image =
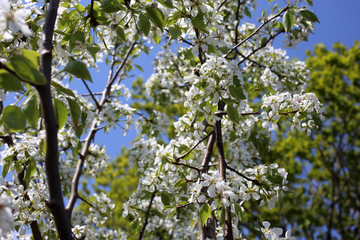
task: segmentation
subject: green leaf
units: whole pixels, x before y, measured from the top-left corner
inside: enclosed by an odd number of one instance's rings
[[[174,185],[174,188],[178,188],[179,187],[186,182],[185,181],[184,179],[180,179],[176,181]]]
[[[23,55],[18,55],[14,56],[9,59],[11,64],[11,65],[16,73],[21,79],[18,79],[35,85],[42,85],[46,84],[46,80],[43,74],[39,71],[37,66],[35,65],[34,64],[33,58],[29,58]]]
[[[138,64],[134,64],[135,66],[139,71],[144,72],[143,68],[139,65]]]
[[[161,195],[161,199],[162,203],[166,206],[166,205],[170,205],[171,203],[171,195],[165,192],[162,192]]]
[[[66,88],[55,82],[51,82],[51,85],[59,92],[69,96],[75,97],[75,95],[71,89]]]
[[[107,13],[111,13],[116,12],[120,10],[121,10],[122,6],[120,2],[121,1],[113,0],[103,0],[101,4],[101,10]]]
[[[204,226],[207,220],[211,215],[211,209],[209,205],[207,204],[203,204],[200,209],[200,210],[199,214],[202,225]]]
[[[75,31],[71,36],[69,44],[71,52],[75,47],[75,46],[79,44],[79,42],[82,43],[86,42],[85,41],[85,33],[81,31]]]
[[[118,26],[116,28],[116,32],[117,34],[120,38],[121,39],[124,41],[126,40],[126,36],[124,31],[122,27]]]
[[[27,181],[28,182],[33,174],[35,173],[36,169],[36,164],[35,159],[32,158],[29,162],[30,163],[26,166],[25,175],[25,181]]]
[[[267,42],[267,37],[263,37],[261,40],[261,46],[265,46]]]
[[[84,12],[85,10],[85,8],[82,4],[78,3],[75,8],[79,11],[77,12]]]
[[[21,50],[22,55],[31,61],[36,68],[40,67],[39,66],[39,61],[40,55],[37,51],[25,49],[21,49],[20,52]]]
[[[176,25],[170,27],[169,30],[171,37],[171,39],[176,39],[180,37],[181,35],[181,29],[179,25],[178,24],[174,24]]]
[[[234,206],[233,204],[235,212],[241,222],[242,218],[242,212],[240,204],[236,203],[234,203]]]
[[[177,209],[175,209],[169,214],[168,219],[175,215],[177,213]]]
[[[7,129],[13,132],[17,132],[23,130],[26,126],[26,122],[25,117],[23,113],[19,107],[14,105],[9,105],[4,108],[2,114],[2,120]]]
[[[306,10],[302,10],[299,12],[304,19],[310,21],[314,23],[315,22],[321,23],[320,22],[318,18],[312,11]]]
[[[225,221],[225,207],[222,207],[220,214],[220,219],[219,224],[220,226],[224,225]]]
[[[95,61],[96,59],[96,55],[100,50],[101,49],[100,46],[99,46],[95,44],[93,45],[87,46],[87,49],[93,57],[94,59]]]
[[[61,129],[65,124],[67,120],[68,115],[68,111],[67,108],[63,102],[57,99],[55,99],[54,102],[54,107],[55,115],[58,125],[59,129]]]
[[[11,161],[7,160],[9,161],[5,161],[5,159],[2,159],[3,163],[2,177],[5,178],[9,170],[11,165]]]
[[[80,137],[82,133],[82,128],[79,123],[79,121],[81,114],[81,110],[80,106],[77,101],[76,101],[71,98],[66,98],[68,102],[70,110],[70,116],[72,120],[76,135],[76,136]]]
[[[238,122],[240,118],[239,119],[239,114],[236,108],[231,105],[228,105],[227,108],[227,114],[230,120],[234,122]]]
[[[147,7],[146,10],[147,13],[150,19],[153,23],[156,26],[163,31],[165,24],[165,17],[163,13],[160,9],[151,7]]]
[[[151,25],[149,20],[148,17],[147,17],[142,13],[140,13],[138,21],[138,25],[140,30],[146,35],[144,36],[148,36],[148,35],[150,31]]]
[[[64,71],[69,73],[73,75],[78,78],[90,81],[91,83],[92,81],[91,76],[89,71],[88,71],[87,67],[83,62],[75,60],[69,62],[63,70]]]
[[[283,17],[283,23],[285,31],[288,32],[290,31],[294,24],[294,17],[290,10],[286,11]]]
[[[239,100],[243,100],[247,98],[246,97],[243,91],[243,88],[240,86],[231,85],[230,87],[229,85],[229,91],[231,95],[235,98]]]
[[[16,91],[23,90],[23,87],[21,83],[18,79],[18,78],[14,76],[14,75],[3,69],[0,69],[0,88],[3,89],[10,91]]]
[[[196,17],[192,18],[191,21],[192,25],[197,29],[202,30],[200,31],[205,31],[207,27],[204,22],[203,18],[203,14],[199,11]]]
[[[37,96],[35,92],[32,92],[24,102],[22,105],[23,112],[28,123],[35,129],[37,128],[37,123],[39,119],[38,102]]]
[[[245,7],[244,12],[247,17],[251,18],[251,14],[248,8],[249,7]]]
[[[172,9],[173,7],[174,9],[174,6],[171,0],[158,0],[156,1],[167,7]]]
[[[306,2],[311,6],[313,6],[313,1],[311,0],[305,0],[305,2]]]

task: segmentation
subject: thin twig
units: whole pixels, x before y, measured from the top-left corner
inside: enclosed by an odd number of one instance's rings
[[[78,198],[90,206],[90,207],[95,208],[92,204],[85,199],[78,195]]]
[[[196,170],[199,174],[200,176],[200,169],[189,165],[184,163],[176,162],[172,161],[169,163],[176,165],[184,166],[191,169]]]
[[[156,195],[156,188],[152,195],[150,199],[150,202],[145,215],[145,221],[143,226],[140,232],[139,236],[139,240],[141,240],[143,236],[143,235],[145,232],[146,227],[148,223],[148,219],[149,217],[152,204],[153,201]]]
[[[255,35],[268,23],[272,21],[278,17],[289,8],[289,4],[287,4],[280,12],[268,19],[265,19],[263,23],[249,35],[240,42],[237,44],[232,48],[231,48],[225,56],[226,59],[235,49],[236,49],[248,40]]]
[[[242,177],[249,181],[250,181],[259,186],[260,185],[261,185],[259,181],[255,179],[252,179],[246,176],[235,169],[229,166],[226,166],[226,168]]]
[[[256,49],[253,51],[242,60],[237,64],[240,65],[246,60],[258,51],[266,46],[271,40],[276,38],[279,35],[285,31],[283,30],[281,31],[280,31],[274,35],[271,36],[264,44],[260,46]],[[275,74],[277,73],[275,72],[274,72]]]
[[[87,89],[91,97],[94,101],[98,109],[100,109],[100,106],[97,100],[94,95],[90,89],[88,85],[84,79],[81,79],[83,83]]]
[[[204,137],[197,143],[187,152],[181,156],[175,159],[176,161],[177,162],[184,158],[188,155],[201,143],[205,140],[211,135],[213,134],[214,130],[211,131],[211,132]]]
[[[189,203],[188,203],[176,206],[176,210],[178,210],[178,209],[186,207],[194,203],[191,202]]]

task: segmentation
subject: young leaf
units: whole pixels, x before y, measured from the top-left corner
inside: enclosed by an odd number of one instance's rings
[[[283,23],[285,31],[288,32],[290,31],[294,24],[294,17],[290,10],[286,11],[283,17]]]
[[[227,108],[227,114],[230,120],[234,122],[238,122],[239,120],[239,114],[236,108],[231,105],[228,105]]]
[[[77,102],[71,98],[67,98],[67,100],[69,104],[70,111],[70,115],[72,120],[76,135],[76,136],[80,137],[82,133],[82,127],[79,123],[79,121],[81,114],[81,109],[78,103],[79,102]]]
[[[221,225],[219,226],[224,225],[225,221],[225,209],[223,206],[220,213],[220,218],[219,225]]]
[[[211,215],[211,209],[209,205],[207,204],[203,204],[200,209],[199,215],[203,226],[204,226],[207,220]]]
[[[3,89],[10,91],[16,91],[23,90],[23,87],[20,81],[12,74],[3,69],[0,69],[0,88]]]
[[[240,86],[237,87],[233,85],[229,86],[229,91],[231,95],[235,98],[239,100],[243,100],[247,98],[246,97],[243,91],[243,88]]]
[[[146,10],[146,12],[148,16],[155,26],[157,26],[162,32],[165,25],[165,17],[163,13],[160,9],[151,7],[147,7]]]
[[[306,2],[311,6],[313,6],[313,1],[311,0],[305,0],[305,2]]]
[[[174,8],[174,6],[171,0],[158,0],[158,2],[165,6],[169,8]]]
[[[26,119],[31,126],[32,127],[35,129],[36,129],[38,120],[39,118],[38,103],[37,96],[35,92],[32,92],[24,102],[22,108]]]
[[[312,11],[306,10],[302,10],[299,12],[305,20],[308,20],[312,22],[316,22],[320,23],[319,19],[318,18]]]
[[[148,36],[148,33],[149,35],[151,25],[149,20],[148,17],[147,17],[142,13],[140,13],[138,23],[139,29],[146,35],[144,36]]]
[[[251,14],[248,8],[249,7],[245,7],[244,12],[247,17],[251,18]]]
[[[72,90],[64,87],[59,84],[60,83],[55,82],[51,82],[51,85],[59,92],[69,96],[75,97],[75,95]]]
[[[191,21],[192,25],[196,28],[202,31],[205,31],[207,27],[204,22],[203,18],[203,14],[200,12],[199,12],[196,17],[192,18]]]
[[[90,81],[91,83],[92,81],[91,76],[89,71],[88,70],[86,65],[82,62],[75,60],[70,61],[63,70],[64,71],[69,73],[73,75],[78,78]]]
[[[3,160],[3,166],[2,166],[3,168],[2,173],[2,177],[5,178],[9,170],[11,163],[11,161],[5,161],[5,159],[1,159]]]
[[[118,26],[116,28],[116,32],[117,34],[120,38],[121,39],[124,41],[126,40],[126,36],[124,31],[122,27]]]
[[[174,24],[176,25],[170,27],[169,30],[171,37],[171,39],[176,39],[180,37],[181,35],[181,30],[178,24]]]
[[[68,113],[68,112],[67,108],[63,102],[57,99],[55,99],[54,102],[54,107],[55,115],[58,125],[59,129],[61,129],[65,124],[67,119]]]
[[[25,117],[23,113],[19,107],[14,105],[9,105],[4,108],[2,114],[2,120],[4,124],[7,129],[13,132],[17,132],[23,130],[26,126],[26,122]]]
[[[167,194],[169,193],[163,192],[161,194],[161,200],[162,202],[165,206],[170,205],[171,201],[171,195]]]
[[[34,65],[33,60],[34,59],[30,59],[23,55],[15,55],[9,59],[11,64],[13,68],[21,79],[18,79],[35,85],[42,85],[46,84],[46,80],[43,74],[39,71],[37,66]]]

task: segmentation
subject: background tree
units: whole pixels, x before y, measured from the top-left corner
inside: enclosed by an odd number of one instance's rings
[[[308,53],[307,65],[312,72],[307,91],[315,92],[320,101],[324,102],[326,121],[318,123],[318,127],[309,138],[304,132],[291,132],[289,136],[278,141],[271,155],[272,159],[289,170],[289,182],[291,182],[291,194],[284,196],[284,206],[282,212],[288,221],[295,226],[296,236],[301,236],[305,239],[356,239],[360,237],[359,220],[359,185],[357,181],[359,177],[359,141],[360,113],[359,109],[360,93],[359,83],[360,79],[360,43],[356,42],[349,50],[340,43],[334,44],[333,51],[328,50],[322,45],[315,46],[314,51]],[[278,221],[283,221],[283,218],[278,218]]]

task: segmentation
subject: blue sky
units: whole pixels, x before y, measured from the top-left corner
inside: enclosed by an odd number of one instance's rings
[[[314,6],[310,8],[318,17],[321,24],[315,23],[315,29],[309,37],[308,42],[302,42],[295,48],[284,48],[290,57],[295,57],[301,60],[305,59],[305,54],[306,50],[312,50],[314,45],[320,43],[324,43],[328,49],[336,42],[341,42],[348,47],[352,46],[355,41],[360,39],[360,27],[357,25],[360,24],[360,16],[359,12],[360,8],[360,0],[345,0],[340,2],[339,0],[313,0]],[[109,155],[113,158],[120,154],[121,146],[129,147],[129,144],[136,135],[136,131],[133,128],[124,138],[122,135],[122,130],[118,128],[114,131],[112,131],[108,134],[98,133],[98,134],[95,140],[99,145],[105,145]],[[140,75],[145,79],[152,74],[152,66],[151,64],[156,52],[159,48],[155,47],[153,52],[148,56],[144,55],[137,59],[136,64],[142,65],[144,72],[135,71],[135,74]],[[93,78],[95,82],[103,78],[105,83],[105,78],[102,68],[100,68],[100,73],[92,72]],[[258,0],[259,7],[253,15],[257,15],[261,14],[261,9],[267,6],[267,0]],[[283,39],[277,39],[274,44],[277,47],[282,47]],[[127,80],[123,83],[131,87],[131,82]],[[272,3],[280,2],[280,6],[285,3],[277,0]],[[93,88],[103,87],[98,85]],[[107,73],[105,68],[104,72]]]

